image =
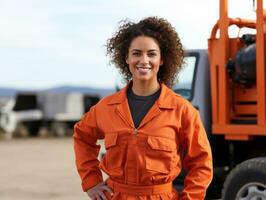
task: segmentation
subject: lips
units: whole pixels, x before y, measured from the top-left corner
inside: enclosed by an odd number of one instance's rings
[[[137,67],[137,69],[151,69],[151,67]]]
[[[139,73],[144,75],[144,74],[148,73],[151,69],[151,67],[136,67],[136,68]]]
[[[136,68],[138,70],[150,70],[153,68],[149,65],[137,65]]]

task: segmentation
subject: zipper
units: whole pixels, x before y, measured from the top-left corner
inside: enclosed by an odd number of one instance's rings
[[[130,122],[125,118],[124,117],[120,112],[118,109],[117,111],[119,115],[122,119],[123,121],[127,123],[130,127],[133,127],[133,135],[137,136],[138,132],[138,128],[136,128],[133,126],[132,126]]]
[[[133,134],[136,136],[138,133],[138,129],[136,128],[133,129]]]

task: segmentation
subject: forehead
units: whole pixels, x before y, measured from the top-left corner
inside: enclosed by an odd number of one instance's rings
[[[151,37],[145,36],[139,36],[135,38],[131,41],[129,48],[129,50],[139,49],[142,50],[148,50],[152,49],[156,50],[160,50],[157,40]]]

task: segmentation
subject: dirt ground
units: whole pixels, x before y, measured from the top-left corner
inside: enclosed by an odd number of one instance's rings
[[[22,138],[7,140],[0,139],[0,200],[90,200],[82,190],[80,184],[80,180],[76,170],[74,161],[73,142],[71,137],[66,138]],[[105,150],[102,147],[102,152]]]
[[[75,168],[72,138],[35,138],[4,140],[0,140],[0,199],[3,200],[75,200],[73,199],[85,200],[89,199],[86,194],[81,189],[80,180]]]

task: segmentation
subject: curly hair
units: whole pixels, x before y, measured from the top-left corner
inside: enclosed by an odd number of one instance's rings
[[[154,17],[148,17],[136,23],[126,20],[121,21],[117,31],[111,39],[107,40],[107,55],[109,54],[112,63],[117,67],[124,78],[128,82],[132,77],[128,65],[126,61],[127,56],[130,45],[133,39],[139,36],[146,36],[154,38],[158,42],[161,53],[162,60],[164,61],[162,66],[160,66],[157,76],[158,80],[163,83],[170,87],[172,87],[175,83],[176,77],[181,69],[182,67],[184,55],[184,50],[179,37],[173,26],[166,20],[162,18]]]

